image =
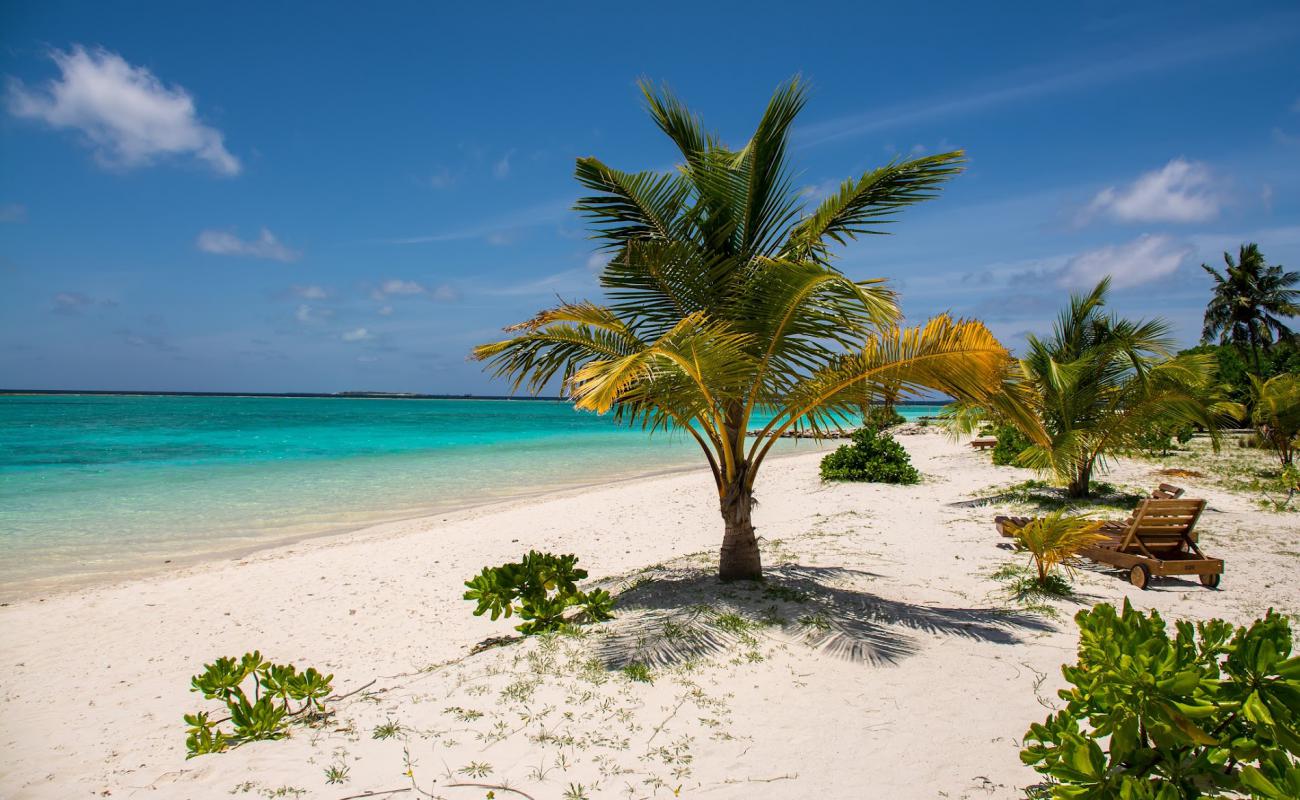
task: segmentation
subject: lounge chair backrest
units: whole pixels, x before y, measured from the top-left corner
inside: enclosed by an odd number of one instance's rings
[[[1197,550],[1193,534],[1195,526],[1206,505],[1206,500],[1156,499],[1143,499],[1139,504],[1122,537],[1120,550],[1131,552],[1143,552],[1150,555],[1157,551],[1181,550],[1185,548]]]
[[[1166,483],[1161,483],[1156,490],[1152,492],[1151,497],[1157,499],[1180,499],[1185,492],[1183,488]]]

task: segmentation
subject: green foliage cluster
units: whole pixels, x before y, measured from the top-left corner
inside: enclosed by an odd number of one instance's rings
[[[1215,345],[1203,345],[1180,351],[1178,355],[1209,355],[1214,357],[1216,365],[1215,374],[1216,382],[1222,385],[1231,401],[1253,408],[1254,400],[1250,375],[1255,374],[1263,380],[1279,375],[1288,374],[1300,374],[1300,343],[1285,341],[1276,344],[1267,350],[1259,352],[1260,368],[1257,374],[1250,356],[1237,346],[1229,344]]]
[[[863,416],[863,424],[867,427],[874,427],[882,430],[904,424],[907,420],[891,406],[871,406]]]
[[[478,616],[488,612],[494,621],[502,616],[508,618],[517,612],[524,622],[515,629],[526,635],[558,630],[565,622],[564,614],[572,607],[578,607],[586,621],[597,622],[612,619],[613,597],[601,588],[586,593],[577,589],[576,582],[587,577],[587,571],[576,567],[577,557],[571,554],[560,556],[531,550],[521,561],[494,567],[485,567],[480,574],[467,582],[464,599],[475,601],[477,606],[473,613]]]
[[[1160,456],[1167,455],[1173,448],[1175,440],[1178,444],[1185,444],[1191,440],[1194,432],[1193,426],[1164,422],[1155,422],[1148,430],[1138,435],[1135,441],[1138,450],[1148,456]]]
[[[221,751],[247,741],[283,738],[292,720],[301,717],[318,717],[325,713],[324,701],[332,690],[333,675],[323,675],[311,666],[300,673],[293,665],[277,665],[263,659],[259,651],[255,651],[240,658],[224,657],[204,666],[205,672],[192,678],[191,691],[201,692],[206,699],[222,701],[228,712],[228,718],[212,719],[207,711],[183,715],[188,726],[186,744],[188,757]],[[253,697],[251,701],[244,687],[250,678]],[[233,729],[227,730],[220,727],[226,721],[232,722]],[[291,706],[294,701],[302,703],[296,710]]]
[[[1032,443],[1017,427],[1005,424],[998,427],[994,434],[998,441],[992,451],[992,462],[996,465],[1016,465],[1016,460]]]
[[[1222,620],[1178,622],[1172,639],[1158,613],[1143,615],[1125,602],[1122,614],[1106,603],[1076,615],[1081,637],[1076,665],[1062,667],[1071,688],[1059,692],[1066,708],[1029,728],[1021,760],[1054,779],[1049,792],[1058,800],[1179,800],[1203,797],[1249,797],[1276,800],[1300,798],[1300,656],[1291,656],[1292,634],[1286,618],[1271,611],[1248,627],[1235,627]]]
[[[894,438],[887,433],[871,427],[864,427],[853,433],[851,438],[852,444],[840,447],[822,459],[820,466],[822,480],[832,480],[902,484],[914,484],[920,481],[920,474],[911,464],[909,454]]]

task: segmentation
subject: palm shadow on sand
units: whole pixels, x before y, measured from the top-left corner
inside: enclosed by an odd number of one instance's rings
[[[1033,615],[1010,610],[924,606],[883,598],[861,588],[879,575],[859,570],[786,564],[766,571],[763,583],[723,583],[703,568],[682,567],[659,570],[652,579],[636,584],[618,595],[617,615],[598,643],[598,656],[607,668],[618,669],[634,662],[660,668],[699,658],[751,650],[762,636],[802,643],[819,652],[850,661],[881,665],[894,664],[919,651],[918,634],[953,636],[1004,644],[1018,643],[1021,633],[1052,631],[1055,626]]]

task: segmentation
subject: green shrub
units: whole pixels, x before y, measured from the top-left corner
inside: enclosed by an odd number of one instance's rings
[[[1175,441],[1182,445],[1191,440],[1194,432],[1192,427],[1166,424],[1157,424],[1152,426],[1139,436],[1137,443],[1138,449],[1149,457],[1168,455]]]
[[[834,480],[904,484],[914,484],[920,481],[920,475],[910,462],[910,457],[905,449],[887,433],[868,427],[854,432],[851,438],[852,444],[840,447],[823,458],[820,467],[822,480]]]
[[[1015,465],[1017,457],[1033,443],[1018,429],[1009,425],[1004,425],[997,428],[996,433],[997,443],[992,451],[992,463],[996,465]]]
[[[561,556],[531,550],[520,562],[504,564],[498,567],[485,567],[479,575],[465,583],[467,589],[463,598],[477,602],[476,617],[488,611],[494,621],[502,616],[509,618],[517,611],[524,622],[515,629],[526,635],[557,630],[566,622],[564,614],[575,605],[581,612],[580,617],[591,623],[612,619],[613,599],[607,591],[600,589],[585,593],[577,589],[576,582],[587,577],[587,571],[576,567],[577,557],[571,554]]]
[[[283,738],[287,733],[288,725],[297,718],[314,718],[325,714],[324,701],[332,690],[333,675],[322,675],[313,667],[299,673],[293,665],[276,665],[264,660],[257,650],[240,658],[224,657],[205,665],[205,672],[192,678],[191,691],[201,692],[206,699],[222,701],[228,713],[228,719],[212,720],[207,711],[183,715],[187,726],[187,758],[208,753],[219,752],[247,741]],[[243,685],[252,678],[253,701],[249,700]],[[218,726],[227,720],[233,724],[233,730],[224,730]],[[292,708],[291,700],[302,702],[297,709]]]
[[[1076,615],[1080,633],[1077,664],[1062,669],[1071,688],[1059,692],[1067,707],[1027,731],[1022,760],[1050,778],[1051,798],[1070,799],[1179,800],[1202,797],[1250,797],[1277,800],[1300,797],[1300,656],[1292,657],[1292,634],[1286,618],[1271,611],[1245,629],[1217,619],[1198,623],[1178,622],[1172,640],[1158,612],[1144,615],[1125,602],[1122,614],[1106,603]]]
[[[864,427],[874,427],[882,430],[906,423],[906,419],[891,406],[873,406],[864,414],[863,423]]]

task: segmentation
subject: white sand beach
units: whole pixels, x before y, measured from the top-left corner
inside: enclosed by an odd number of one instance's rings
[[[1058,601],[1056,617],[1017,611],[991,573],[1014,559],[989,521],[1010,504],[957,505],[1033,475],[1025,470],[990,466],[988,457],[931,430],[900,436],[925,478],[918,486],[821,483],[816,453],[773,460],[760,476],[755,516],[769,578],[763,586],[719,584],[713,577],[721,531],[712,484],[703,469],[386,525],[123,583],[25,599],[0,608],[0,650],[5,654],[0,709],[0,796],[22,798],[445,797],[963,798],[1016,798],[1039,777],[1017,758],[1021,734],[1053,708],[1062,662],[1073,660],[1076,638],[1071,616],[1087,603],[1129,601],[1167,616],[1251,621],[1269,607],[1300,616],[1300,535],[1292,516],[1262,512],[1250,498],[1192,478],[1177,481],[1210,503],[1199,533],[1205,551],[1228,561],[1222,588],[1212,592],[1191,581],[1165,580],[1142,592],[1111,572],[1081,570],[1074,579],[1080,602]],[[341,699],[327,725],[293,728],[292,737],[185,760],[183,713],[213,706],[188,688],[205,661],[254,649],[271,659],[332,672]],[[578,637],[535,638],[470,654],[476,643],[513,633],[511,622],[473,617],[461,583],[484,566],[512,560],[529,548],[578,554],[595,582],[623,592],[617,619]],[[1119,461],[1105,479],[1135,489],[1161,482],[1153,462]],[[617,668],[634,659],[648,665],[653,683],[632,680]],[[345,783],[326,783],[330,766],[346,768]]]

